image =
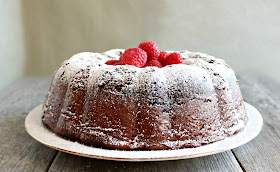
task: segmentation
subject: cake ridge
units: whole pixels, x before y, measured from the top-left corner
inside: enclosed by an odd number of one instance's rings
[[[204,65],[199,65],[206,71],[211,74],[211,77],[214,82],[216,88],[215,90],[220,101],[218,108],[220,109],[221,114],[221,118],[222,118],[226,115],[228,111],[238,111],[235,113],[236,115],[240,114],[238,110],[235,109],[240,107],[239,106],[238,104],[234,104],[238,107],[231,106],[230,108],[229,106],[227,110],[224,110],[225,107],[222,107],[225,105],[220,102],[223,102],[223,97],[225,97],[231,102],[235,102],[232,97],[232,91],[238,92],[240,93],[239,87],[231,88],[230,89],[230,85],[238,84],[237,80],[232,80],[232,78],[235,78],[235,74],[227,64],[226,66],[224,60],[220,60],[220,63],[217,63],[217,59],[211,58],[210,59],[202,60],[197,64],[202,64]],[[226,127],[224,123],[222,126],[227,128],[224,129],[225,134],[230,135],[234,134],[236,131],[241,130],[244,126],[246,124],[241,124],[239,123],[243,120],[236,122],[240,124],[240,125],[239,128],[235,126],[236,129],[231,129],[230,127]],[[218,68],[213,69],[213,67],[208,63],[212,63],[217,66],[218,65],[223,65],[220,67],[225,67],[228,69],[226,74],[228,75],[227,77],[225,76],[223,77],[221,72],[217,70]],[[243,101],[242,96],[241,100],[237,100],[237,102],[241,102]],[[221,112],[226,111],[224,114]],[[195,60],[199,61],[199,58]],[[221,120],[225,122],[225,119]],[[241,96],[241,94],[238,96],[237,97]],[[230,78],[229,76],[230,74],[231,76]],[[237,91],[234,89],[238,89]],[[231,79],[232,81],[228,80]],[[213,70],[217,69],[216,70],[216,71]],[[231,83],[231,84],[228,83],[232,82]],[[228,115],[231,116],[233,115]],[[245,120],[247,119],[242,119]]]

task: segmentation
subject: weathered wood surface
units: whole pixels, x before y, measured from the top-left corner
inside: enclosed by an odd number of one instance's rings
[[[49,78],[27,78],[19,81],[13,84],[9,87],[1,91],[0,96],[0,165],[0,171],[44,171],[48,169],[56,155],[58,151],[54,150],[43,145],[39,143],[30,137],[25,130],[24,126],[24,122],[25,118],[29,111],[44,101],[44,96],[48,87],[50,80]]]
[[[50,166],[50,171],[54,172],[58,170],[59,171],[108,171],[112,172],[117,171],[127,171],[140,172],[152,171],[165,172],[176,171],[180,172],[191,171],[189,172],[208,171],[223,172],[230,171],[235,172],[242,171],[238,163],[233,155],[231,151],[224,152],[214,155],[192,159],[180,160],[169,161],[155,162],[122,162],[103,160],[94,159],[81,157],[60,152],[54,161],[51,167]]]
[[[24,120],[28,112],[43,102],[50,83],[50,77],[44,78],[26,78],[16,82],[4,90],[0,90],[0,167],[1,171],[279,171],[280,167],[280,146],[277,144],[280,143],[280,85],[266,78],[255,75],[239,75],[240,85],[245,100],[257,108],[263,116],[264,120],[264,126],[263,130],[257,138],[247,144],[233,150],[214,155],[192,159],[157,162],[122,162],[101,160],[81,157],[60,152],[47,147],[39,143],[30,137],[26,132],[24,128]]]
[[[240,81],[240,87],[245,101],[249,103],[258,109],[262,115],[264,120],[264,124],[262,132],[252,141],[233,150],[233,152],[236,156],[238,160],[246,171],[280,171],[280,106],[280,90],[279,92],[280,86],[278,83],[272,81],[267,78],[249,75],[243,75],[239,77]]]

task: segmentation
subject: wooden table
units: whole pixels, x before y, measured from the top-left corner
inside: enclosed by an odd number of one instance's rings
[[[264,126],[262,132],[252,141],[244,145],[229,151],[209,156],[191,159],[159,162],[122,162],[94,159],[72,155],[55,150],[45,146],[36,141],[27,134],[24,127],[24,121],[27,114],[34,108],[43,102],[50,83],[51,77],[24,78],[14,83],[8,87],[0,91],[0,171],[222,171],[261,171],[265,172],[272,171],[280,171],[280,85],[273,81],[264,77],[255,75],[237,75],[240,80],[240,85],[245,101],[256,107],[260,112],[264,119]]]

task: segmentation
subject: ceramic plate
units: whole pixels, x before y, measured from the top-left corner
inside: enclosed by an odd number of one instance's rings
[[[92,147],[73,141],[68,140],[54,133],[49,129],[43,125],[41,121],[42,113],[42,105],[40,105],[31,111],[27,116],[25,120],[25,126],[26,130],[34,139],[43,144],[52,148],[65,152],[81,156],[101,159],[123,161],[157,161],[168,160],[183,159],[199,157],[218,153],[232,149],[242,145],[248,142],[254,138],[260,133],[263,124],[263,120],[261,115],[256,108],[249,104],[245,103],[246,108],[248,117],[248,121],[244,129],[240,132],[223,140],[195,148],[188,148],[173,150],[136,150],[132,151],[118,150],[112,150]]]

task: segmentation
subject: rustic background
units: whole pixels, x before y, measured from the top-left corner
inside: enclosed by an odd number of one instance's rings
[[[136,47],[141,41],[152,40],[157,43],[162,50],[168,49],[173,50],[187,49],[191,51],[201,51],[225,59],[230,66],[239,73],[259,73],[272,78],[279,82],[280,46],[280,1],[273,0],[269,1],[258,0],[254,1],[228,1],[218,0],[205,2],[190,0],[186,1],[182,0],[169,1],[165,0],[154,1],[124,0],[85,0],[81,1],[71,0],[50,0],[46,1],[28,0],[0,0],[0,79],[0,88],[2,88],[15,80],[23,76],[52,75],[59,64],[76,53],[83,51],[101,52],[114,48],[125,48]]]

